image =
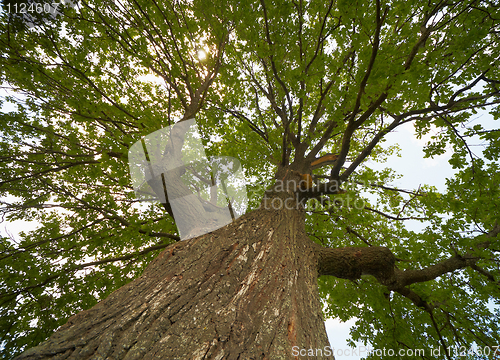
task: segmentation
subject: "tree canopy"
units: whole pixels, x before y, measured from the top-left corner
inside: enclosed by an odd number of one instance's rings
[[[73,314],[87,308],[139,275],[160,250],[179,239],[174,220],[160,204],[144,205],[135,198],[127,162],[128,148],[145,135],[183,119],[196,118],[208,156],[230,156],[240,159],[245,171],[250,209],[256,209],[279,169],[330,153],[339,155],[333,165],[314,171],[316,181],[342,184],[345,194],[332,195],[318,184],[329,205],[307,207],[306,228],[311,239],[326,247],[385,246],[396,256],[398,270],[408,270],[407,282],[395,290],[369,276],[353,281],[324,276],[318,280],[326,315],[344,320],[358,318],[351,339],[371,343],[374,348],[420,348],[462,346],[494,347],[500,344],[499,316],[500,294],[500,173],[499,169],[500,129],[488,127],[474,117],[478,111],[490,113],[496,121],[500,116],[500,7],[492,1],[337,0],[325,1],[239,0],[114,1],[85,0],[69,5],[61,5],[57,13],[8,11],[4,1],[0,27],[0,80],[8,93],[3,98],[0,133],[0,191],[2,220],[38,221],[38,229],[0,240],[0,314],[0,353],[10,358],[27,346],[35,346]],[[381,161],[398,149],[384,146],[384,136],[404,124],[413,123],[416,138],[437,130],[424,152],[430,158],[452,150],[450,163],[456,171],[443,193],[429,185],[403,191],[393,185],[398,175],[390,168],[375,170],[369,161]],[[414,231],[405,225],[408,220],[420,221],[424,230]],[[480,153],[471,149],[471,139],[480,139],[484,147]],[[363,206],[352,206],[355,199],[362,200]]]

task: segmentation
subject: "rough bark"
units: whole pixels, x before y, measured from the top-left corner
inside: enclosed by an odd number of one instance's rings
[[[315,246],[305,234],[303,214],[297,210],[267,210],[263,208],[247,214],[231,224],[214,232],[172,245],[150,264],[142,276],[116,291],[91,309],[75,315],[44,343],[23,353],[18,359],[257,359],[294,359],[292,347],[321,349],[329,345],[325,330],[317,288],[317,253]]]

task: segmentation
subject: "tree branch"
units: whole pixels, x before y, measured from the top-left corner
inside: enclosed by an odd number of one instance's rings
[[[480,259],[474,254],[457,255],[422,269],[417,269],[400,270],[395,267],[396,258],[390,250],[386,247],[373,246],[369,247],[350,247],[331,249],[314,244],[318,260],[318,275],[329,275],[345,279],[354,280],[358,279],[363,275],[372,275],[382,284],[387,286],[389,290],[398,292],[409,298],[416,304],[420,303],[407,286],[416,283],[430,281],[445,274],[468,267],[475,268],[491,280],[491,276],[478,269],[475,263]],[[500,235],[500,225],[497,225],[486,235],[489,239]],[[483,242],[476,247],[485,248],[489,247],[489,242]]]
[[[113,262],[122,261],[131,259],[139,257],[153,251],[161,249],[173,244],[169,243],[165,243],[163,244],[155,245],[134,253],[122,256],[95,261],[81,264],[71,265],[67,268],[61,270],[54,274],[50,276],[42,282],[37,284],[28,286],[13,292],[0,294],[0,299],[7,297],[14,296],[30,291],[32,289],[46,285],[58,278],[62,274],[70,272],[75,272],[87,268],[87,267],[101,265]]]

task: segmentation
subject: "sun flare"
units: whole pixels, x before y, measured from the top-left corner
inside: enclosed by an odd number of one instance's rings
[[[207,54],[205,50],[201,49],[200,49],[197,51],[198,59],[201,61],[205,60],[207,58]]]

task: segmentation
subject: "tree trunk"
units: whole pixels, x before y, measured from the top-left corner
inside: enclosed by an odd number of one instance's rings
[[[18,359],[269,359],[297,359],[297,349],[323,349],[329,345],[324,325],[317,288],[318,258],[315,245],[305,234],[303,212],[285,208],[269,210],[261,208],[241,217],[231,224],[208,234],[174,244],[161,253],[148,267],[142,276],[116,291],[91,309],[75,315],[44,343],[23,353]],[[324,355],[310,358],[334,359]]]

